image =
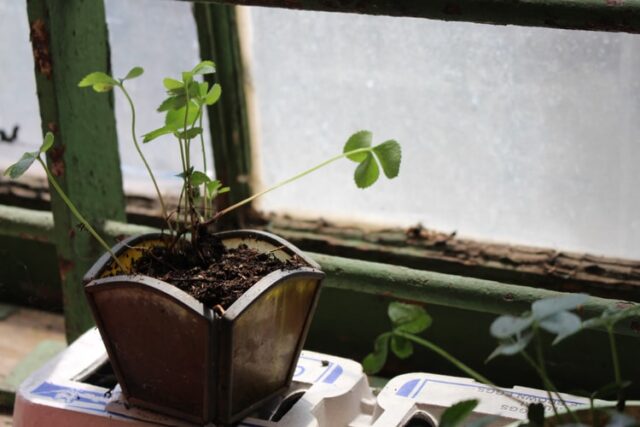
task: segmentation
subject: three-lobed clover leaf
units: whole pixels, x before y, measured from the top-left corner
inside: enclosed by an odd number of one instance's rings
[[[17,162],[11,165],[4,171],[4,175],[14,179],[20,178],[31,166],[38,158],[42,153],[46,153],[52,146],[54,142],[54,136],[51,132],[47,132],[41,145],[38,151],[32,152],[25,152]]]
[[[205,186],[208,195],[210,199],[214,199],[220,194],[226,193],[230,191],[230,187],[226,186],[222,186],[222,183],[218,180],[213,180],[206,183]]]
[[[501,344],[488,356],[487,361],[492,359],[499,355],[514,355],[524,350],[534,336],[533,328],[538,327],[555,335],[554,345],[582,329],[582,321],[578,316],[570,311],[578,308],[588,300],[588,295],[582,294],[569,294],[563,296],[548,298],[536,301],[531,305],[531,310],[518,317],[510,315],[503,315],[494,320],[490,327],[490,334],[498,339]]]
[[[140,76],[144,73],[144,69],[139,66],[134,67],[119,81],[111,76],[103,72],[92,72],[87,75],[78,83],[78,87],[92,87],[95,92],[107,92],[111,90],[116,86],[120,86],[125,81],[134,79]]]
[[[411,334],[417,334],[422,332],[428,328],[432,323],[432,319],[422,307],[415,305],[397,302],[393,302],[389,305],[387,313],[392,323],[393,328],[391,332],[386,332],[378,336],[374,344],[374,351],[363,360],[363,366],[366,373],[375,373],[381,370],[386,362],[388,353],[390,347],[392,353],[401,359],[407,358],[413,354],[413,345],[410,340],[400,334],[404,333]]]
[[[391,333],[387,332],[377,337],[374,343],[374,348],[373,352],[366,356],[362,363],[364,371],[370,374],[378,373],[384,366],[386,362],[388,354],[389,342],[391,338]]]
[[[388,311],[388,315],[394,327],[394,330],[416,334],[420,333],[427,329],[432,324],[432,319],[422,307],[416,305],[397,302],[393,302],[389,304]]]
[[[110,91],[113,87],[119,85],[118,81],[104,72],[92,72],[83,78],[78,84],[79,87],[92,87],[94,91],[99,92],[106,92]]]
[[[352,135],[347,141],[343,149],[343,152],[347,158],[355,162],[359,163],[354,174],[354,179],[358,188],[366,188],[374,184],[379,178],[381,166],[386,177],[390,179],[397,177],[399,171],[401,160],[401,147],[395,140],[389,140],[372,147],[372,133],[369,131],[361,131]]]

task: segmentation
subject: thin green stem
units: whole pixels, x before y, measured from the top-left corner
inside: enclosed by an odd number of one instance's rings
[[[279,182],[272,186],[247,198],[216,213],[211,220],[205,222],[203,225],[208,225],[227,213],[244,205],[264,195],[281,187],[297,180],[338,160],[353,154],[362,153],[371,151],[371,148],[367,147],[368,148],[361,148],[349,151],[335,156],[317,165],[294,176]]]
[[[185,108],[185,113],[183,130],[184,134],[184,152],[186,168],[186,173],[184,178],[185,188],[185,223],[190,218],[191,226],[194,226],[193,209],[194,209],[192,196],[193,192],[191,181],[191,176],[190,171],[191,167],[190,156],[190,141],[187,136],[190,101],[189,92],[189,87],[191,82],[188,78],[184,83],[186,101]],[[192,239],[195,238],[195,233],[192,233]]]
[[[611,324],[607,326],[607,331],[609,339],[611,354],[615,380],[617,386],[618,396],[617,409],[621,412],[623,412],[625,407],[625,395],[624,390],[622,386],[622,381],[621,370],[618,355],[617,346],[613,329],[615,324]]]
[[[139,145],[136,134],[136,113],[134,104],[128,92],[124,87],[124,83],[120,83],[119,87],[125,96],[130,106],[132,116],[131,127],[131,133],[134,145],[151,179],[161,205],[162,213],[165,220],[170,230],[174,231],[168,218],[166,206],[160,190],[154,175]]]
[[[200,141],[202,154],[203,164],[204,173],[207,174],[207,160],[204,140],[203,131],[203,119],[202,108],[201,106],[199,121],[199,126],[202,131],[200,133]],[[203,215],[206,219],[208,212],[208,197],[206,185],[205,184],[203,194]]]
[[[544,363],[544,358],[540,341],[538,333],[536,331],[535,336],[536,356],[538,361],[535,365],[542,380],[545,388],[554,413],[555,417],[558,418],[558,412],[552,392],[549,379],[547,375],[546,370]]]
[[[69,198],[68,198],[51,173],[45,162],[38,156],[37,159],[45,171],[49,180],[49,181],[61,198],[75,217],[103,247],[110,255],[123,272],[129,273],[127,268],[122,264],[113,252],[110,247],[100,236],[85,218],[81,214]]]
[[[620,387],[622,383],[621,371],[619,363],[617,347],[615,337],[613,331],[613,326],[609,326],[607,329],[609,340],[613,367],[614,373],[615,381],[618,387]]]
[[[547,373],[545,364],[542,344],[540,335],[539,335],[537,327],[534,328],[537,363],[530,358],[527,353],[523,351],[521,352],[525,358],[534,368],[538,373],[542,380],[546,390],[556,418],[558,419],[558,413],[553,396],[552,391],[556,395],[558,400],[560,401],[566,411],[577,424],[581,423],[575,413],[571,410],[566,402],[562,397],[555,386],[552,382]]]
[[[183,141],[181,138],[178,138],[178,142],[180,150],[181,163],[183,168],[183,173],[185,177],[184,179],[183,177],[183,187],[182,191],[185,192],[186,190],[186,183],[187,169],[184,150]],[[184,224],[186,227],[187,221],[187,208],[186,201],[185,199],[184,220]],[[179,216],[178,214],[177,220],[179,221]],[[179,203],[178,208],[180,208],[180,204]]]
[[[393,334],[404,338],[414,342],[436,353],[451,363],[459,369],[477,381],[489,386],[506,397],[526,407],[527,403],[505,392],[499,388],[494,383],[459,360],[445,350],[433,343],[425,339],[412,334],[399,331],[394,331]]]

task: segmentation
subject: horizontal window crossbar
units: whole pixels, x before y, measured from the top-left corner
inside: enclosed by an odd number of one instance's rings
[[[510,284],[487,280],[419,270],[387,264],[345,258],[315,253],[310,253],[311,257],[316,260],[327,274],[325,286],[406,300],[496,314],[515,314],[525,311],[533,301],[563,294],[555,291]],[[0,235],[37,239],[44,241],[51,241],[53,222],[51,213],[0,205]],[[127,224],[115,221],[107,221],[102,232],[112,238],[157,231],[151,227]],[[619,308],[630,303],[596,297],[592,297],[581,313],[586,317],[597,316],[605,310]],[[627,335],[637,335],[637,324],[620,322],[616,332]]]
[[[251,6],[261,6],[335,12],[426,18],[453,21],[464,21],[489,24],[530,26],[587,30],[638,33],[640,29],[640,0],[427,0],[375,0],[369,1],[323,0],[205,0],[210,3],[220,3]]]

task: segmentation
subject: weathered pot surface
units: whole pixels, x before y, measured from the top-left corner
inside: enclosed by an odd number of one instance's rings
[[[222,316],[172,285],[144,275],[122,275],[106,253],[85,276],[85,292],[108,353],[112,367],[124,394],[130,404],[198,423],[230,423],[240,420],[262,403],[288,388],[316,306],[323,274],[315,263],[287,241],[268,233],[248,230],[217,233],[225,246],[234,247],[244,244],[261,252],[270,252],[282,260],[297,256],[309,266],[287,271],[275,271],[262,278],[229,307]],[[128,239],[115,246],[113,251],[125,265],[142,256],[145,249],[165,242],[166,236],[151,234]]]

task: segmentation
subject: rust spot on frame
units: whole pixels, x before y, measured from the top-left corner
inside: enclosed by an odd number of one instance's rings
[[[74,264],[73,261],[65,259],[66,258],[59,258],[59,259],[58,263],[61,281],[65,283],[67,274],[74,268]]]
[[[32,22],[30,36],[32,45],[34,60],[38,71],[48,79],[51,80],[52,70],[52,63],[49,45],[49,37],[44,20],[40,18]]]
[[[51,159],[51,172],[54,176],[59,177],[63,176],[65,172],[64,155],[65,150],[65,146],[61,144],[57,144],[49,151],[49,155]]]

